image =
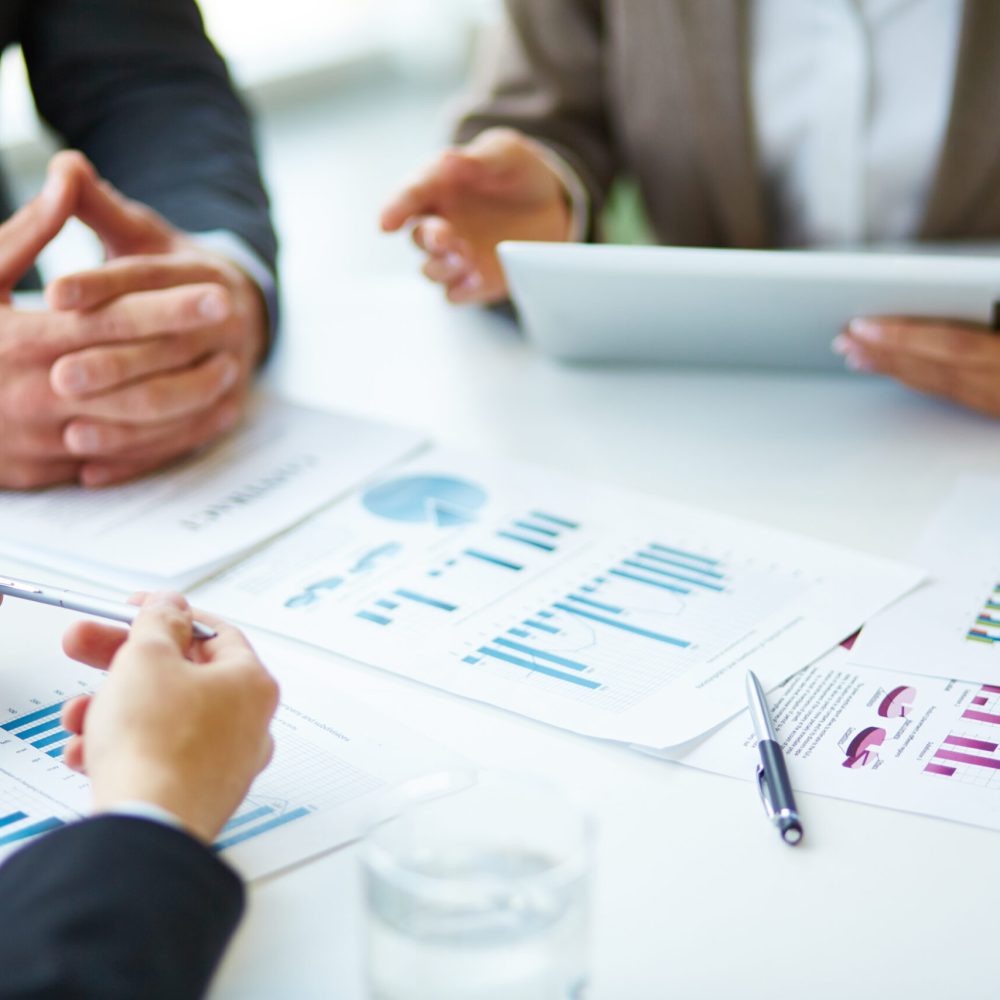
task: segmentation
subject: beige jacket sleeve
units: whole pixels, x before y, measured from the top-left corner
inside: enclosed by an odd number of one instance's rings
[[[487,40],[487,50],[479,60],[471,100],[456,129],[456,140],[465,143],[488,128],[502,126],[515,128],[545,144],[572,168],[585,186],[590,200],[590,219],[598,218],[618,166],[609,124],[603,68],[606,42],[601,0],[504,0],[504,18],[497,34]]]

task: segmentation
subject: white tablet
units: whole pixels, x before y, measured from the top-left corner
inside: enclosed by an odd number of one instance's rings
[[[515,304],[528,335],[548,355],[570,361],[843,370],[843,361],[831,353],[830,342],[853,317],[876,315],[945,317],[1000,326],[1000,258],[914,253],[734,250],[506,242],[498,248]]]

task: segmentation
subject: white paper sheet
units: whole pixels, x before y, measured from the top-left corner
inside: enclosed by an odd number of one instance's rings
[[[784,749],[794,789],[1000,830],[1000,687],[852,665],[848,651],[839,649],[769,693],[768,700],[777,735]],[[704,770],[752,780],[759,757],[749,717],[744,713],[692,748],[663,756]],[[808,836],[808,805],[799,804]]]
[[[676,745],[703,733],[744,707],[743,673],[751,665],[772,686],[825,653],[876,611],[914,586],[922,576],[916,570],[779,531],[565,478],[530,467],[438,451],[425,454],[329,509],[196,592],[193,599],[207,609],[580,733],[652,746]]]
[[[123,589],[165,587],[184,588],[258,544],[274,536],[396,460],[414,452],[424,439],[413,431],[275,401],[260,401],[243,429],[211,449],[155,475],[124,486],[95,491],[72,487],[25,494],[0,491],[0,552]]]
[[[1000,533],[997,528],[1000,505],[1000,478],[975,476],[963,479],[928,527],[914,552],[914,561],[930,570],[931,580],[866,624],[853,649],[854,662],[940,677],[951,677],[972,681],[1000,681]]]
[[[383,719],[368,708],[316,682],[323,668],[314,652],[274,647],[274,640],[256,636],[255,647],[282,682],[282,701],[272,726],[275,756],[213,846],[251,881],[296,864],[357,838],[373,823],[394,814],[407,800],[458,790],[469,780],[469,763],[443,747]],[[9,601],[0,612],[0,860],[43,833],[89,814],[89,781],[62,765],[60,757],[68,735],[59,726],[60,704],[74,695],[94,691],[104,675],[69,661],[58,652],[58,636],[71,619],[52,610]]]

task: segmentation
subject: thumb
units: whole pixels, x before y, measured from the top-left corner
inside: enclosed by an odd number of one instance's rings
[[[147,597],[132,625],[128,639],[122,649],[135,645],[154,644],[158,646],[168,645],[174,648],[180,656],[185,657],[192,641],[193,616],[187,601],[179,594],[159,593]]]
[[[169,250],[174,233],[173,227],[153,210],[142,204],[126,197],[108,182],[93,173],[81,179],[77,193],[75,215],[98,235],[110,258],[138,252],[155,252]]]
[[[73,213],[75,191],[79,178],[74,160],[58,155],[51,162],[46,181],[40,193],[18,211],[0,227],[0,297],[9,302],[9,292],[26,271],[32,266],[41,250],[58,234]]]

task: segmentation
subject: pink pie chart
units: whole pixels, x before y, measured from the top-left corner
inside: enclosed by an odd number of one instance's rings
[[[899,686],[888,693],[879,706],[878,711],[879,716],[889,719],[902,718],[911,714],[917,692],[915,688],[904,686]]]

